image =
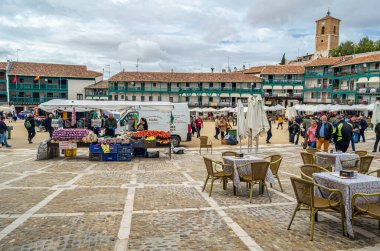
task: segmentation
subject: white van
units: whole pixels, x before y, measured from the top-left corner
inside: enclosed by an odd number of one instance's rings
[[[153,130],[170,131],[171,135],[171,140],[174,146],[179,146],[181,141],[191,141],[192,132],[191,134],[190,116],[187,103],[173,103],[174,109],[170,112],[161,112],[156,109],[146,106],[142,105],[133,110],[129,110],[123,114],[118,122],[118,126],[116,130],[116,135],[122,135],[128,128],[128,121],[132,117],[137,118],[137,124],[140,118],[146,118],[148,126],[148,130]]]

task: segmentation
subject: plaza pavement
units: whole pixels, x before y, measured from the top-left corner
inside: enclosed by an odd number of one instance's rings
[[[227,190],[223,190],[219,182],[215,182],[212,197],[208,196],[209,184],[205,192],[201,191],[206,172],[202,157],[196,149],[188,149],[184,155],[174,155],[171,161],[162,151],[159,159],[136,158],[131,162],[89,162],[86,157],[89,152],[82,150],[77,158],[62,158],[46,161],[35,161],[35,149],[0,149],[0,250],[177,250],[380,250],[380,237],[377,221],[360,218],[354,223],[355,240],[342,236],[338,214],[320,213],[319,221],[315,225],[314,242],[309,241],[309,214],[305,211],[298,212],[291,230],[286,229],[295,205],[294,196],[289,177],[294,175],[299,176],[298,168],[302,161],[299,152],[303,149],[299,146],[285,144],[283,145],[261,146],[258,156],[265,156],[278,153],[284,157],[280,170],[281,179],[285,192],[281,193],[277,184],[269,191],[272,198],[272,204],[266,195],[258,195],[258,186],[254,190],[253,204],[250,204],[247,190],[237,196],[233,196],[232,183],[228,183]],[[223,149],[214,149],[212,155],[204,152],[205,156],[220,160]],[[358,144],[357,150],[368,150],[372,148],[373,140]],[[372,169],[380,168],[380,157],[376,155]]]

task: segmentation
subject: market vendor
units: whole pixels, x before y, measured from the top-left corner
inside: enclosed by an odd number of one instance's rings
[[[115,137],[115,131],[117,127],[117,120],[114,118],[112,113],[110,113],[108,117],[105,121],[104,125],[105,129],[105,136]]]
[[[145,118],[141,118],[137,128],[138,131],[148,130],[148,126],[147,122]]]

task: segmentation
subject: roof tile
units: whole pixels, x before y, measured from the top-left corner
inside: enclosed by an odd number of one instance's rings
[[[270,65],[266,66],[262,69],[261,74],[275,74],[273,75],[280,74],[304,74],[305,68],[304,70],[304,66],[300,65]]]
[[[100,81],[94,84],[90,85],[84,88],[87,89],[108,89],[108,81],[103,81],[105,80],[101,81]]]
[[[333,66],[334,67],[338,67],[350,65],[359,64],[361,63],[380,62],[380,53],[376,54],[374,54],[366,56],[355,57],[349,60],[344,61],[338,64]]]

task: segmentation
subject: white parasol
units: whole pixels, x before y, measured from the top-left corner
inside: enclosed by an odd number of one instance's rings
[[[380,102],[378,101],[377,100],[375,104],[374,102],[373,112],[371,120],[371,124],[372,122],[374,129],[375,127],[379,122],[380,124]]]
[[[237,118],[238,134],[240,141],[240,153],[241,151],[242,143],[242,139],[243,139],[247,136],[247,132],[245,127],[246,125],[245,116],[244,107],[240,99],[238,100],[237,109],[237,113],[238,111]]]
[[[214,112],[218,111],[214,108],[210,107],[208,108],[204,108],[203,107],[202,112]]]

